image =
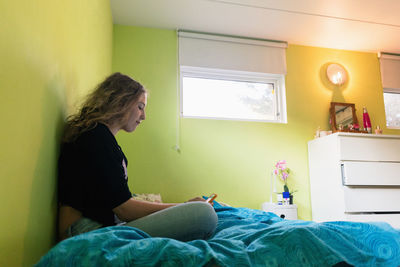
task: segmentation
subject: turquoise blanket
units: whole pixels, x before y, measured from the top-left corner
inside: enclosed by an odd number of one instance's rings
[[[282,219],[271,213],[245,208],[222,207],[216,209],[219,220],[217,228],[213,237],[207,241],[199,240],[184,242],[166,238],[151,238],[145,233],[134,228],[118,226],[104,228],[65,240],[54,247],[35,266],[175,266],[326,266],[332,266],[342,261],[355,266],[400,266],[400,230],[394,229],[386,223],[378,223],[332,222],[320,223],[299,220],[291,221]]]

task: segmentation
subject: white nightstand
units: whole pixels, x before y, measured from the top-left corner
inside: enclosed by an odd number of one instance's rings
[[[271,212],[277,215],[282,218],[289,220],[297,220],[297,205],[294,204],[290,205],[279,205],[275,203],[265,202],[262,205],[262,210],[267,212]]]

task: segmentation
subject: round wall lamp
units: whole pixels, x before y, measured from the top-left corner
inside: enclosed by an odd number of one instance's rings
[[[344,84],[347,80],[347,73],[343,66],[334,63],[327,66],[327,76],[330,82],[334,84],[335,85],[340,85]]]

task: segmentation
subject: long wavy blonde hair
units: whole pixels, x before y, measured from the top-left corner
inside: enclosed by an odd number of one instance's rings
[[[108,77],[101,83],[98,85],[92,93],[88,95],[80,110],[75,114],[68,117],[67,120],[63,138],[63,142],[72,142],[84,132],[94,128],[99,122],[107,125],[111,125],[122,120],[125,116],[127,111],[132,103],[138,100],[138,99],[143,93],[147,93],[143,86],[138,82],[126,75],[116,72]]]

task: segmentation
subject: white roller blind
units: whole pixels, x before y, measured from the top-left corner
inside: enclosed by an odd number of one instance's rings
[[[279,74],[286,74],[286,53],[287,43],[279,41],[272,41],[239,37],[235,37],[184,31],[178,31],[179,41],[179,65],[186,66],[210,68],[233,70],[252,72]]]
[[[400,55],[397,55],[382,53],[381,52],[379,56],[380,60],[380,64],[382,83],[384,90],[384,92],[393,92],[400,93]]]

